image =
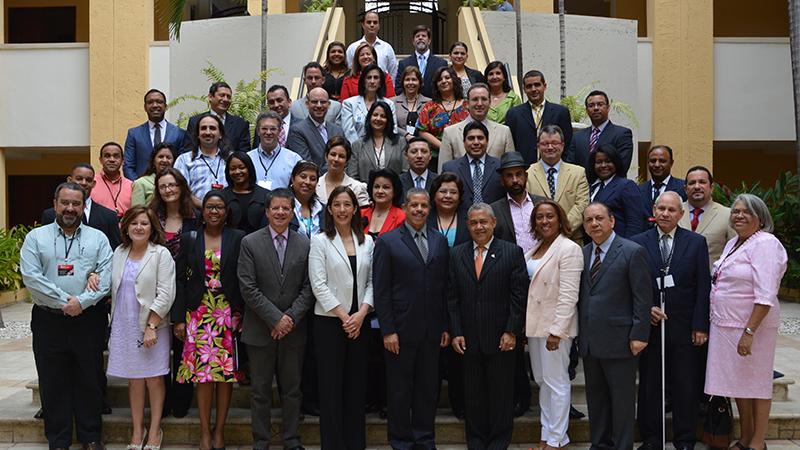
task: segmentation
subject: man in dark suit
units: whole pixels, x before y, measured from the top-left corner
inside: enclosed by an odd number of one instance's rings
[[[503,197],[504,191],[500,182],[500,178],[496,171],[500,164],[500,160],[487,154],[487,150],[489,134],[487,127],[480,122],[471,122],[464,127],[463,137],[466,153],[463,157],[449,161],[442,167],[442,172],[453,172],[457,174],[464,184],[464,195],[461,201],[461,207],[464,212],[473,204],[482,202],[491,204]]]
[[[591,122],[591,126],[575,133],[572,146],[568,147],[564,160],[571,163],[587,168],[590,154],[604,144],[611,144],[619,151],[623,164],[623,168],[617,172],[617,176],[626,177],[631,164],[633,152],[633,141],[631,129],[622,126],[613,124],[608,118],[610,107],[610,101],[606,93],[597,89],[588,94],[585,100],[586,110]],[[594,181],[593,171],[587,169],[587,177],[590,184]]]
[[[583,358],[592,448],[631,449],[633,445],[635,418],[636,373],[639,353],[646,347],[650,332],[650,309],[652,305],[652,291],[645,250],[637,244],[616,235],[613,231],[614,217],[606,206],[600,203],[590,203],[584,211],[584,229],[593,241],[584,246],[584,269],[582,273],[578,305],[580,337],[579,350]]]
[[[467,446],[471,449],[505,449],[510,445],[513,426],[515,356],[514,349],[525,345],[517,342],[517,337],[522,335],[522,327],[526,305],[528,280],[522,249],[514,244],[494,237],[496,222],[492,208],[483,202],[470,206],[468,213],[468,225],[471,241],[454,247],[451,253],[448,303],[454,350],[463,357],[465,387],[466,425]]]
[[[539,131],[546,125],[557,125],[562,131],[564,135],[564,149],[571,148],[573,136],[570,113],[566,107],[545,100],[545,92],[547,87],[544,75],[539,70],[531,70],[526,73],[523,79],[524,91],[529,101],[509,109],[504,124],[510,128],[516,150],[522,153],[526,163],[532,164],[538,160],[538,154],[537,147]]]
[[[702,235],[677,227],[683,213],[682,199],[676,192],[668,191],[659,195],[653,211],[658,226],[633,237],[633,241],[645,248],[652,281],[653,303],[650,313],[652,328],[648,346],[641,354],[639,370],[638,420],[642,444],[641,450],[662,449],[661,370],[661,326],[665,326],[665,368],[672,406],[673,444],[677,450],[692,450],[696,441],[696,421],[698,414],[699,377],[693,376],[697,371],[698,361],[696,348],[707,343],[709,326],[709,297],[711,284],[707,243]],[[660,309],[660,283],[664,281],[665,310]]]
[[[402,79],[402,75],[406,67],[413,66],[418,68],[422,74],[423,80],[421,91],[424,96],[432,98],[432,81],[434,73],[441,67],[445,67],[449,64],[445,60],[433,54],[430,49],[431,37],[431,29],[425,25],[417,25],[414,29],[412,37],[412,41],[415,51],[406,58],[400,61],[395,79],[395,92],[399,94],[403,92]]]
[[[407,220],[398,228],[381,236],[376,240],[373,259],[373,275],[374,305],[384,342],[388,391],[388,439],[392,448],[407,450],[423,448],[427,450],[435,449],[434,423],[438,397],[439,380],[438,369],[440,349],[449,344],[446,297],[449,255],[447,240],[432,227],[426,225],[430,204],[428,192],[414,188],[407,192],[404,208]]]
[[[278,374],[283,424],[283,448],[289,450],[302,450],[299,434],[301,395],[300,385],[307,331],[306,314],[315,302],[308,277],[308,257],[311,244],[306,237],[288,229],[293,213],[294,197],[289,189],[280,188],[272,191],[267,209],[268,226],[247,236],[242,240],[238,272],[242,296],[246,306],[244,318],[242,340],[247,345],[252,383],[251,412],[254,449],[268,450],[272,433],[270,417],[273,375]]]
[[[167,101],[164,93],[156,89],[151,89],[144,95],[144,109],[148,117],[147,122],[128,130],[124,146],[123,175],[130,180],[135,180],[147,170],[150,158],[154,148],[158,144],[163,142],[171,144],[174,148],[173,158],[175,158],[185,138],[184,130],[166,121],[165,114],[167,107]]]
[[[298,154],[305,160],[309,160],[315,162],[323,174],[327,171],[327,163],[325,157],[325,150],[328,140],[335,136],[345,136],[342,128],[332,121],[326,120],[327,113],[330,106],[328,93],[321,86],[311,90],[307,95],[305,100],[309,114],[307,118],[295,121],[290,129],[286,143],[286,147]]]
[[[225,131],[225,137],[232,151],[241,151],[246,152],[251,150],[250,143],[250,134],[249,123],[242,118],[228,113],[232,100],[233,92],[230,86],[224,82],[214,82],[209,89],[208,100],[210,108],[210,113],[218,116],[222,121]],[[183,145],[182,152],[190,152],[194,146],[198,145],[191,137],[201,115],[197,114],[189,119]]]
[[[651,179],[640,184],[639,189],[645,209],[649,215],[652,211],[656,198],[663,193],[669,191],[677,193],[684,202],[686,200],[685,185],[685,181],[671,176],[671,170],[674,162],[673,157],[673,151],[669,146],[663,145],[655,145],[649,149],[647,156],[647,162],[648,170]],[[655,219],[651,221],[655,224]]]
[[[432,157],[430,146],[425,139],[418,137],[414,137],[408,143],[404,151],[404,155],[409,165],[409,170],[403,172],[400,176],[401,183],[403,188],[403,197],[413,187],[421,188],[429,192],[437,173],[429,170],[428,165]]]

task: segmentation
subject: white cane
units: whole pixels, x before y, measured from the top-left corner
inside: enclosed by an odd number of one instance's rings
[[[666,449],[666,409],[665,386],[665,320],[661,320],[661,325],[661,376],[662,424],[662,449]],[[660,307],[665,316],[666,315],[665,308],[664,277],[664,274],[662,270],[660,296]]]

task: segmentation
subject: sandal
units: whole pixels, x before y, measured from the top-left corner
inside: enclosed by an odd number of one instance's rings
[[[143,450],[143,448],[147,438],[147,430],[145,427],[143,430],[143,435],[141,444],[138,445],[134,444],[129,444],[126,446],[126,450]]]
[[[163,438],[163,430],[159,428],[158,440],[158,444],[156,445],[152,445],[148,444],[143,447],[143,450],[160,450],[162,444]]]

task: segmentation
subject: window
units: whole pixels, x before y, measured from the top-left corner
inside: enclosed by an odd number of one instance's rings
[[[62,7],[8,7],[8,43],[53,43],[76,42],[76,6],[66,6]]]

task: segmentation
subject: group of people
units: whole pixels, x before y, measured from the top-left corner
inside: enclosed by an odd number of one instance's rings
[[[435,448],[434,424],[443,377],[453,413],[464,420],[468,449],[502,449],[510,445],[514,418],[528,410],[531,398],[529,369],[539,388],[542,450],[561,448],[569,444],[571,382],[580,356],[585,374],[591,446],[632,449],[636,420],[645,450],[661,448],[661,363],[665,360],[676,449],[693,449],[702,393],[736,398],[742,424],[737,448],[763,450],[772,392],[772,367],[779,317],[778,288],[786,266],[786,252],[774,236],[769,211],[761,199],[744,193],[728,208],[712,201],[712,173],[702,165],[690,168],[684,181],[672,176],[673,153],[667,145],[652,146],[646,157],[650,180],[639,185],[626,178],[634,148],[630,130],[608,121],[610,101],[603,91],[592,91],[584,101],[592,126],[573,134],[568,110],[545,100],[545,76],[533,69],[524,76],[525,103],[512,92],[504,64],[492,62],[482,74],[465,66],[467,47],[458,42],[450,49],[451,65],[430,53],[430,31],[422,25],[413,31],[414,54],[398,63],[390,44],[378,39],[379,16],[368,12],[362,22],[365,37],[349,46],[332,43],[324,67],[313,61],[303,68],[307,96],[292,103],[285,86],[271,86],[251,143],[247,121],[227,113],[234,92],[226,83],[214,83],[209,90],[210,111],[191,118],[186,132],[165,120],[166,96],[154,89],[144,95],[145,123],[129,131],[124,147],[111,141],[100,148],[100,174],[88,164],[78,164],[55,190],[53,206],[26,238],[21,254],[21,272],[34,301],[31,326],[47,437],[51,449],[70,448],[74,420],[79,442],[100,450],[105,374],[128,379],[133,430],[129,450],[158,450],[162,443],[161,416],[184,417],[196,392],[202,450],[224,448],[226,421],[234,382],[250,383],[253,449],[270,447],[273,380],[278,379],[284,449],[303,449],[298,429],[302,414],[319,414],[322,449],[363,449],[366,445],[365,414],[372,410],[388,420],[388,441],[394,449]],[[107,372],[102,356],[110,318]],[[661,355],[661,327],[665,327],[665,355]]]

